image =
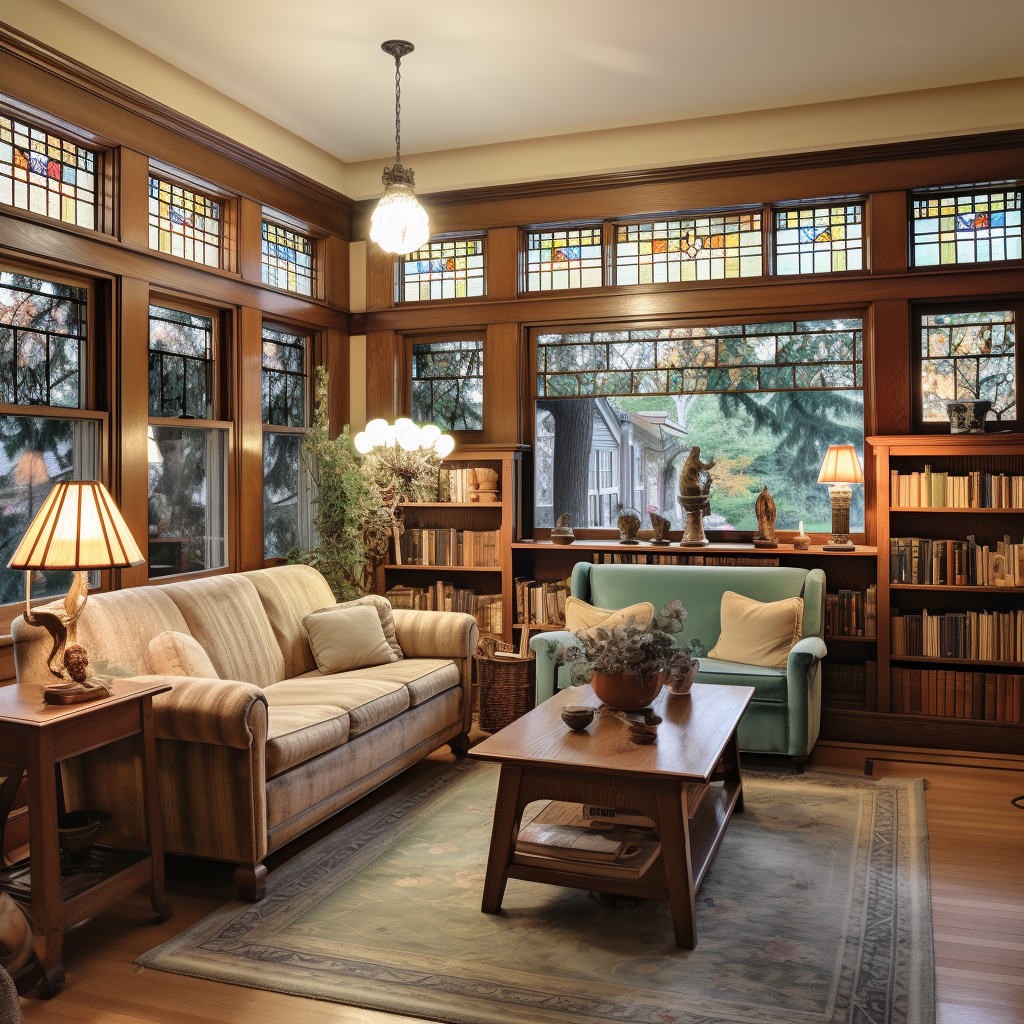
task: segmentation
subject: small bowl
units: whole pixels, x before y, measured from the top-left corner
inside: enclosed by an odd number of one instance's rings
[[[92,847],[110,827],[112,818],[110,813],[92,809],[82,809],[58,815],[59,847],[72,863],[79,863],[88,859]]]
[[[561,717],[564,723],[571,729],[577,732],[585,730],[593,721],[596,712],[591,707],[570,705],[561,710]]]
[[[551,542],[557,545],[568,545],[573,543],[575,539],[574,534],[557,534],[552,532],[550,536]]]

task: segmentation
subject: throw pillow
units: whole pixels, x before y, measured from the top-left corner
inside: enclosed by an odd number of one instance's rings
[[[404,654],[397,640],[391,604],[384,596],[370,594],[363,597],[324,608],[309,614],[318,614],[338,609],[371,605],[376,609],[384,635],[390,647],[396,656],[395,660],[404,659]]]
[[[721,633],[717,643],[707,656],[712,659],[766,667],[785,668],[791,648],[802,638],[803,599],[798,597],[771,602],[761,602],[726,590],[722,597],[721,608]]]
[[[654,605],[649,602],[643,602],[617,610],[612,610],[595,607],[580,599],[571,596],[566,598],[565,616],[567,630],[575,632],[599,626],[609,630],[616,626],[622,627],[634,623],[644,629],[649,628],[655,615]]]
[[[162,675],[216,679],[220,678],[207,653],[195,638],[188,634],[172,631],[164,631],[149,641],[148,652],[154,673]]]
[[[395,662],[399,660],[386,640],[377,610],[369,605],[349,607],[339,607],[306,615],[302,622],[309,638],[310,647],[321,673],[328,674]]]

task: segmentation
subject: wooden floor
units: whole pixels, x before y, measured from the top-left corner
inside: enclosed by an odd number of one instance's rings
[[[866,761],[873,777],[926,778],[939,1024],[1022,1024],[1024,1020],[1024,811],[1011,805],[1012,798],[1024,795],[1024,758],[1017,758],[820,743],[810,763],[810,770],[827,768],[864,773]],[[71,932],[65,941],[66,987],[55,999],[22,998],[22,1010],[27,1024],[129,1024],[143,1021],[158,1024],[292,1024],[296,1022],[344,1022],[350,1024],[403,1024],[408,1018],[134,968],[133,959],[194,923],[232,897],[230,868],[172,857],[168,866],[173,918],[163,925],[151,925],[148,899],[138,894]],[[271,862],[272,868],[365,808],[365,801],[286,849]],[[378,800],[394,783],[366,799]]]

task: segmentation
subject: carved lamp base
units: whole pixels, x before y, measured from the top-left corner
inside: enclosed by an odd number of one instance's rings
[[[687,547],[701,547],[706,546],[710,543],[704,534],[703,521],[703,516],[710,511],[710,504],[707,495],[686,495],[679,498],[680,503],[686,513],[686,520],[683,534],[679,542],[680,546]]]
[[[850,510],[852,499],[852,489],[848,483],[831,483],[829,487],[831,506],[832,528],[832,542],[824,545],[822,550],[835,551],[855,551],[855,546],[849,538],[850,526]]]

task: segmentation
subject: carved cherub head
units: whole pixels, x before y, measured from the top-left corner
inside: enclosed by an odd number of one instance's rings
[[[79,683],[85,682],[88,677],[88,668],[89,662],[86,650],[80,645],[70,645],[64,652],[64,664],[67,671],[72,680]]]

